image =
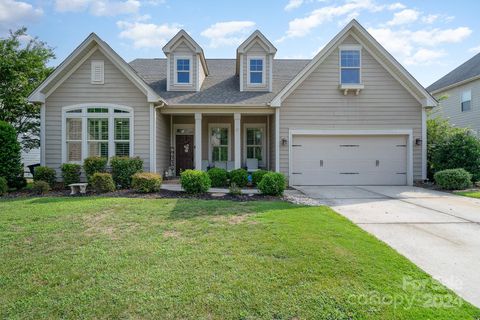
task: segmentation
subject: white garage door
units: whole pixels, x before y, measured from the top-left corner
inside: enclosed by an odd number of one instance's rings
[[[360,136],[308,135],[293,135],[292,140],[292,173],[291,177],[293,185],[405,185],[407,181],[407,136],[373,135]]]

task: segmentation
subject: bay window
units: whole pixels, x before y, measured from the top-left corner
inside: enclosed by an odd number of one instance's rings
[[[81,163],[86,157],[97,156],[108,158],[115,156],[132,156],[133,115],[133,111],[130,107],[114,105],[100,104],[68,107],[63,107],[62,140],[62,162],[66,162]]]

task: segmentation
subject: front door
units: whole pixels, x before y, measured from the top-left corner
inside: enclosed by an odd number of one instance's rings
[[[194,159],[194,135],[176,135],[176,171],[177,177],[183,171],[187,169],[193,169]]]

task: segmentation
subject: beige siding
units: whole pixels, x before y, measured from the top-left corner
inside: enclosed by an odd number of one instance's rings
[[[351,93],[346,97],[338,88],[339,82],[339,51],[335,50],[322,63],[282,104],[280,111],[280,137],[288,137],[290,129],[344,129],[348,130],[401,129],[413,129],[413,139],[421,138],[421,107],[419,102],[412,96],[364,49],[362,53],[362,79],[365,87],[357,97]],[[414,179],[421,179],[421,146],[413,145],[413,160]],[[280,146],[280,170],[288,176],[289,161],[288,154],[288,146]],[[349,38],[347,43],[356,43],[353,39]]]
[[[480,80],[477,80],[436,94],[434,97],[440,100],[439,107],[433,109],[432,113],[432,117],[439,116],[449,120],[451,124],[460,127],[471,128],[476,134],[480,136]],[[471,111],[461,112],[461,105],[462,93],[467,90],[471,90]],[[439,99],[442,97],[446,97],[446,99]]]
[[[149,107],[146,96],[129,80],[100,52],[98,50],[88,59],[64,82],[46,99],[45,115],[46,137],[45,153],[46,165],[59,170],[62,160],[61,127],[62,115],[61,111],[62,107],[78,104],[87,103],[109,103],[129,106],[134,109],[134,154],[141,157],[144,161],[144,166],[145,170],[149,170]],[[91,60],[104,60],[105,78],[105,83],[102,85],[91,85]]]
[[[182,41],[174,50],[169,56],[170,62],[170,69],[169,90],[174,91],[195,91],[196,87],[198,72],[197,73],[198,65],[198,60],[194,51],[186,44],[184,40],[180,40]],[[175,57],[189,57],[191,60],[191,72],[190,76],[191,80],[191,85],[187,85],[183,84],[177,85],[175,84],[176,74],[176,70]]]
[[[257,42],[251,46],[245,54],[243,54],[243,81],[244,91],[268,91],[269,87],[269,83],[270,79],[269,80],[270,68],[271,68],[270,63],[269,56],[264,48]],[[264,85],[249,85],[248,82],[249,82],[248,61],[249,57],[264,57],[264,64],[265,64],[263,77],[264,79]]]
[[[200,90],[201,86],[202,88],[203,80],[204,82],[206,75],[203,66],[201,65],[200,56],[201,55],[197,55],[197,65],[199,66],[198,70],[199,84],[198,89]]]
[[[157,112],[156,141],[156,159],[157,173],[163,175],[170,165],[170,140],[171,136],[170,119],[171,116],[162,114],[158,111]]]

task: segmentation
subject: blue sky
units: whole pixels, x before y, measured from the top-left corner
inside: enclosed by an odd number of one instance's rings
[[[240,1],[120,0],[0,0],[0,37],[5,36],[9,30],[25,24],[30,35],[37,36],[54,48],[57,58],[51,65],[57,65],[91,32],[95,32],[107,42],[128,62],[136,58],[164,57],[161,47],[182,27],[203,47],[207,58],[234,58],[236,46],[255,29],[261,30],[278,48],[276,58],[312,58],[351,18],[357,18],[424,86],[428,85],[480,51],[480,20],[477,15],[480,10],[480,1],[440,1],[426,0],[422,1],[348,0],[290,0],[272,1],[246,0]]]

